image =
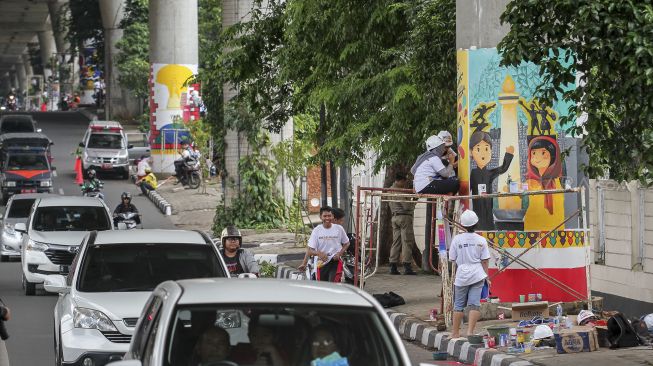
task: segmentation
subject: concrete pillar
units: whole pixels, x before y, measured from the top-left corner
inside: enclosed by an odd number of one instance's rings
[[[9,73],[8,72],[3,74],[0,78],[0,87],[2,90],[2,95],[7,95],[11,88],[10,83]]]
[[[61,75],[60,85],[63,93],[71,93],[79,86],[79,78],[77,77],[79,70],[78,63],[75,56],[71,51],[70,43],[66,39],[68,34],[64,23],[66,17],[69,13],[68,7],[64,6],[67,2],[62,0],[49,0],[47,3],[53,30],[56,47],[60,55],[59,62],[66,65],[70,75]]]
[[[502,40],[509,30],[509,25],[500,25],[500,16],[504,11],[509,0],[456,0],[456,48],[468,49],[473,46],[480,48],[493,48]]]
[[[225,156],[225,168],[228,178],[234,184],[228,184],[224,186],[225,190],[223,196],[226,204],[230,205],[231,201],[239,195],[240,181],[240,176],[238,166],[241,157],[245,156],[249,150],[247,139],[244,135],[235,130],[228,130],[224,138],[226,143]],[[241,21],[247,21],[254,4],[254,0],[223,0],[222,17],[222,27],[225,29]],[[227,84],[223,88],[223,96],[225,105],[237,94],[231,85]]]
[[[124,15],[124,0],[100,0],[100,6],[105,38],[105,57],[104,78],[106,86],[105,112],[107,120],[117,117],[127,118],[135,116],[138,112],[138,101],[130,95],[129,91],[121,87],[118,79],[119,73],[115,62],[118,51],[116,45],[123,35],[123,30],[119,27]]]
[[[164,173],[174,172],[173,161],[179,156],[176,152],[179,142],[189,137],[184,125],[192,118],[185,108],[190,87],[182,86],[188,78],[197,73],[198,65],[198,7],[197,0],[149,0],[149,20],[150,42],[149,49],[151,70],[150,81],[150,121],[153,167],[154,171]]]
[[[22,96],[27,90],[28,84],[28,80],[27,80],[25,68],[23,63],[17,63],[15,65],[18,82],[20,93]]]
[[[52,76],[53,74],[51,67],[50,59],[57,51],[56,44],[54,39],[53,30],[45,30],[37,32],[39,43],[41,60],[44,71],[44,75],[46,79]]]

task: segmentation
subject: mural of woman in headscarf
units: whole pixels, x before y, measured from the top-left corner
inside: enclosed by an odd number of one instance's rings
[[[507,171],[511,163],[514,156],[514,146],[507,146],[502,165],[494,168],[487,168],[492,158],[492,141],[490,136],[487,132],[478,130],[471,135],[469,144],[470,148],[470,154],[477,167],[472,169],[470,175],[470,183],[472,194],[476,195],[484,193],[488,194],[493,193],[493,181],[500,175]],[[477,226],[478,230],[494,230],[493,207],[493,198],[485,199],[473,199],[473,209],[479,219]]]
[[[554,136],[539,136],[532,139],[529,145],[528,151],[527,174],[526,179],[529,191],[561,189],[561,185],[560,178],[562,174],[562,159],[559,146]],[[564,196],[561,194],[547,194],[545,195],[534,195],[529,197],[529,205],[525,217],[525,230],[533,229],[542,230],[549,230],[554,228],[564,220]]]

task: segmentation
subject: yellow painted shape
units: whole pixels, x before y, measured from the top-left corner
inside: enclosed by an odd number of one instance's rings
[[[461,186],[461,194],[468,194],[469,189],[471,158],[469,148],[469,115],[470,111],[469,98],[468,59],[469,53],[465,50],[459,50],[457,53],[457,123],[458,130],[456,133],[463,133],[460,139],[459,150],[458,175]]]
[[[529,205],[524,220],[524,230],[551,230],[564,221],[565,217],[564,200],[564,194],[552,194],[553,204],[553,212],[551,215],[545,207],[545,199],[546,195],[533,195],[529,196]],[[539,181],[530,179],[527,181],[530,191],[543,190],[542,186]],[[555,179],[555,189],[562,189],[560,179]],[[560,229],[564,229],[563,225]]]
[[[192,70],[185,66],[177,64],[168,64],[158,70],[156,78],[156,82],[164,85],[168,88],[169,96],[167,107],[169,110],[181,108],[180,98],[182,93],[187,91],[187,87],[184,85],[186,82],[193,74]]]

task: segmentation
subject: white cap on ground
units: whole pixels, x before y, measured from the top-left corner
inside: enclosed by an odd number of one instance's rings
[[[426,147],[427,151],[429,151],[443,144],[444,144],[444,142],[440,137],[436,135],[431,135],[426,141]]]
[[[590,311],[588,310],[581,310],[578,315],[577,318],[577,323],[581,325],[582,325],[583,321],[587,320],[596,316]]]
[[[479,221],[478,217],[474,211],[470,210],[467,210],[462,213],[461,218],[461,222],[462,226],[466,227],[470,227],[476,225]]]
[[[541,324],[536,327],[533,334],[533,338],[536,339],[541,339],[551,337],[554,335],[551,329],[548,325]]]
[[[446,146],[449,147],[453,145],[453,139],[451,133],[447,131],[443,130],[439,132],[437,136],[441,138],[445,143]]]

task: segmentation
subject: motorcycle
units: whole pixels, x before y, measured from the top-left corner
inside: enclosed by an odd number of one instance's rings
[[[139,216],[139,214],[132,212],[126,212],[118,214],[117,219],[117,223],[116,228],[120,230],[128,230],[135,229],[138,225],[136,222],[135,218]]]
[[[16,99],[14,95],[9,95],[9,96],[6,103],[6,109],[12,111],[13,111],[17,110]]]
[[[104,195],[101,190],[102,190],[103,186],[103,182],[99,182],[97,187],[88,186],[86,183],[81,185],[81,189],[83,197],[96,197],[102,199],[100,200],[104,200]]]
[[[353,285],[354,283],[355,260],[355,256],[348,252],[343,255],[341,259],[343,262],[343,275],[345,283]],[[359,257],[359,266],[358,270],[359,280],[362,275],[362,270],[361,261]],[[372,273],[372,269],[368,266],[365,270],[365,275],[366,277]]]
[[[191,189],[195,189],[199,187],[201,182],[200,167],[200,163],[196,160],[193,159],[186,161],[182,167],[182,175],[179,180],[185,185],[187,184]]]

